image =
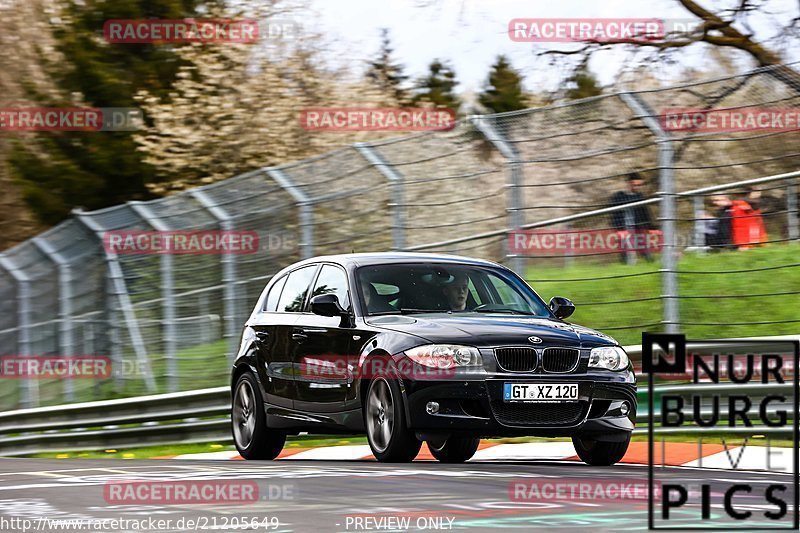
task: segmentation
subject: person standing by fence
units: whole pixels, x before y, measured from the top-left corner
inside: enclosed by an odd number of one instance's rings
[[[626,243],[632,234],[657,231],[652,219],[648,206],[642,205],[611,212],[611,225],[620,235],[620,243]],[[627,188],[613,194],[608,202],[613,206],[622,205],[641,201],[645,199],[641,192],[644,182],[643,176],[636,172],[631,172],[626,176]],[[633,263],[637,251],[649,262],[652,258],[648,249],[640,250],[625,249],[624,245],[620,257],[623,262]]]

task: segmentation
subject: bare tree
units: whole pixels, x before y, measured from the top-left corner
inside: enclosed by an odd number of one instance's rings
[[[649,49],[654,52],[644,59],[649,60],[658,59],[668,61],[673,61],[672,54],[702,43],[723,49],[741,51],[754,59],[759,67],[773,67],[770,71],[773,76],[800,91],[800,71],[785,64],[783,53],[797,45],[800,34],[800,4],[796,15],[784,23],[779,22],[770,7],[770,0],[738,0],[729,7],[714,11],[705,7],[695,0],[674,0],[698,20],[689,31],[671,31],[657,39],[630,39],[593,41],[585,40],[580,47],[568,49],[551,49],[538,52],[538,55],[554,57],[575,56],[580,63],[599,50],[622,46],[630,47],[634,50]],[[756,38],[756,33],[752,25],[752,18],[757,15],[768,18],[777,29],[773,35],[760,39]]]
[[[393,90],[381,87],[351,72],[335,69],[326,62],[323,52],[326,45],[321,37],[297,26],[294,37],[266,42],[263,48],[246,45],[199,45],[187,47],[181,51],[188,66],[182,69],[168,99],[144,92],[136,97],[152,124],[135,137],[146,161],[157,169],[160,181],[149,185],[151,192],[160,195],[224,179],[254,168],[291,162],[357,141],[376,137],[374,132],[329,132],[307,131],[300,122],[303,109],[311,107],[344,106],[371,107],[397,104]],[[258,13],[261,20],[298,18],[292,10],[278,13]]]

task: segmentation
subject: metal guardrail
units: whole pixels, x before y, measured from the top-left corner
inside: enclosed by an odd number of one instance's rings
[[[153,445],[167,445],[230,440],[230,390],[227,386],[191,391],[0,412],[0,456],[15,456],[49,452],[61,452],[110,448],[121,449]],[[721,384],[717,385],[667,385],[660,387],[658,393],[675,392],[690,394],[694,391],[708,392],[710,388],[722,395],[733,393],[753,393],[751,399],[779,393],[793,395],[793,384],[745,385]],[[692,427],[691,433],[710,433],[785,434],[791,430],[761,426],[749,428],[714,428],[708,430]],[[636,423],[646,423],[648,419],[646,390],[640,390],[637,395],[639,403]],[[740,339],[742,340],[765,341],[800,341],[800,335]],[[624,347],[633,361],[641,361],[641,345]],[[658,434],[688,433],[686,428],[655,428]],[[702,343],[708,349],[723,348],[730,345],[722,341],[716,344]],[[647,428],[638,428],[635,433],[647,433]],[[727,420],[727,413],[721,413],[720,420]]]
[[[11,456],[46,452],[138,447],[144,445],[152,445],[206,442],[229,438],[230,390],[227,386],[192,391],[19,410],[0,413],[0,455]]]

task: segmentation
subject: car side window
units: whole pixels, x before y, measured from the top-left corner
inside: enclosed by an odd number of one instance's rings
[[[317,269],[317,265],[310,265],[294,271],[289,274],[277,305],[277,312],[302,312],[311,281]]]
[[[345,271],[338,267],[331,265],[323,265],[313,290],[312,297],[323,294],[335,294],[337,297],[342,308],[347,309],[350,304],[347,281],[347,277]]]
[[[269,312],[275,312],[277,309],[279,299],[286,282],[288,276],[284,276],[279,280],[271,287],[266,300],[263,310]]]

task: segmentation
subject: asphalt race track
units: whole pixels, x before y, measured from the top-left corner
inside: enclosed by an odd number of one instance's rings
[[[0,531],[22,531],[21,522],[9,523],[12,518],[29,520],[30,531],[66,531],[48,526],[46,519],[85,519],[172,520],[171,526],[154,529],[160,531],[212,530],[217,531],[317,531],[321,532],[427,530],[484,531],[519,529],[618,531],[647,530],[647,501],[646,497],[605,500],[550,499],[514,501],[508,488],[515,482],[587,480],[603,483],[634,483],[646,487],[647,467],[639,465],[619,465],[612,467],[592,467],[568,461],[472,462],[465,465],[444,465],[433,461],[389,466],[371,461],[307,461],[255,462],[233,461],[166,461],[0,459]],[[176,480],[223,484],[258,484],[257,498],[244,504],[206,503],[200,505],[152,503],[119,504],[109,500],[108,486],[117,482],[171,482]],[[777,481],[790,483],[786,474],[668,467],[658,470],[659,479],[711,484],[713,493],[733,481],[761,485]],[[683,528],[701,524],[698,506],[678,513]],[[128,531],[149,531],[155,522],[135,528],[128,524]],[[712,519],[722,511],[713,508]],[[197,520],[191,528],[187,520]]]

